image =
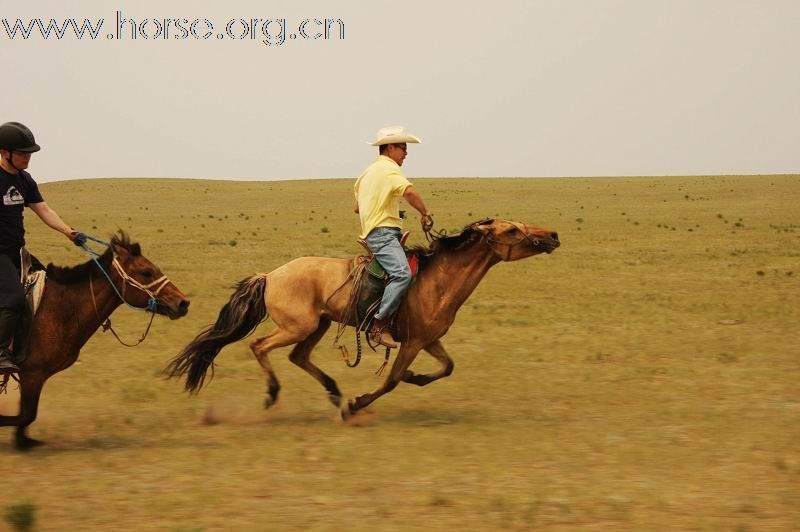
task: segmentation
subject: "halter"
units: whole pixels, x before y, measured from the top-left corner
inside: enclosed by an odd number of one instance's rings
[[[118,256],[114,254],[112,265],[123,280],[122,294],[117,293],[122,301],[132,308],[141,309],[141,307],[136,307],[128,304],[124,297],[126,287],[129,285],[140,290],[149,297],[147,305],[143,310],[154,312],[157,305],[157,297],[160,292],[171,281],[164,275],[150,283],[144,285],[132,278],[122,267],[118,260]],[[112,287],[116,288],[112,282]]]
[[[527,224],[521,224],[511,221],[506,221],[521,231],[523,236],[515,242],[510,244],[489,236],[487,234],[483,234],[483,238],[485,238],[493,252],[505,261],[509,261],[513,248],[526,240],[535,246],[539,246],[541,242],[538,238],[530,236],[527,230],[528,228]],[[497,251],[495,245],[501,245],[508,246],[508,249],[505,258]]]
[[[85,250],[103,274],[114,292],[124,304],[130,308],[152,313],[146,329],[138,341],[134,344],[128,344],[121,339],[112,327],[110,317],[105,320],[102,324],[103,331],[110,330],[117,340],[123,345],[129,347],[135,347],[146,339],[153,321],[158,302],[157,297],[161,290],[171,281],[164,275],[152,282],[145,285],[132,278],[123,268],[116,253],[113,254],[112,265],[123,281],[122,292],[119,291],[109,275],[98,260],[99,254],[90,248],[87,244],[83,243],[81,247]],[[126,289],[128,285],[141,291],[149,297],[146,307],[138,307],[130,304],[124,297]],[[92,277],[90,274],[89,282],[91,297],[96,316],[100,319],[93,287]],[[109,243],[84,234],[87,239],[111,247]]]

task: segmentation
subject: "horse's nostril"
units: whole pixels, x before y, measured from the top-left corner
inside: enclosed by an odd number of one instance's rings
[[[557,232],[553,232],[551,236],[552,239],[558,241],[559,239],[558,234]]]
[[[179,310],[184,313],[188,312],[188,308],[190,304],[190,300],[182,300],[179,305]]]

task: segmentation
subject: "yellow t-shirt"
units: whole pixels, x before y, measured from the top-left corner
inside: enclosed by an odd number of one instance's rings
[[[399,214],[399,201],[407,188],[412,185],[404,175],[398,165],[393,160],[381,154],[359,177],[356,182],[354,188],[356,200],[358,204],[362,231],[359,237],[363,239],[374,229],[378,227],[393,227],[402,228],[402,220]]]

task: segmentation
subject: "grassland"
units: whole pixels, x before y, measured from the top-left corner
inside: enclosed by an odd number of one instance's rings
[[[214,318],[236,280],[303,255],[351,256],[358,252],[349,180],[244,183],[185,180],[94,180],[42,185],[45,198],[70,224],[100,237],[125,228],[193,301],[189,316],[180,321],[157,320],[145,345],[127,350],[99,331],[85,348],[78,364],[48,382],[32,434],[50,445],[27,455],[12,450],[10,429],[0,444],[5,469],[3,507],[32,504],[39,530],[647,530],[800,530],[800,178],[796,176],[709,177],[554,179],[427,179],[416,182],[441,227],[456,229],[485,215],[509,218],[559,230],[563,245],[554,254],[496,266],[465,305],[444,341],[457,363],[454,375],[424,388],[403,385],[377,402],[361,426],[342,425],[319,384],[287,361],[287,348],[270,356],[284,388],[274,410],[262,411],[264,384],[244,341],[222,352],[214,381],[196,397],[186,396],[177,382],[162,380],[158,372],[177,351]],[[378,386],[379,355],[367,354],[359,369],[346,369],[327,334],[314,355],[350,398]],[[85,260],[77,249],[28,215],[29,247],[43,260],[72,265]],[[125,337],[136,338],[146,323],[141,314],[119,309],[112,319]],[[436,367],[424,354],[414,364],[419,371]],[[5,413],[15,409],[13,391],[0,404]]]

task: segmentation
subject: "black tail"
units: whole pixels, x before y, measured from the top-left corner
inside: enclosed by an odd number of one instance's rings
[[[185,389],[196,394],[204,383],[209,366],[214,371],[214,359],[224,346],[249,336],[261,322],[265,320],[268,316],[265,300],[266,279],[265,275],[256,275],[239,282],[233,295],[221,310],[215,324],[206,328],[169,363],[165,370],[169,378],[186,375]]]

